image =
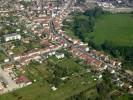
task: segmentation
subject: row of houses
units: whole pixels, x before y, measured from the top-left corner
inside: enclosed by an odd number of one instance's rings
[[[94,70],[100,70],[102,63],[101,61],[97,60],[89,55],[89,54],[81,52],[82,51],[77,48],[74,48],[71,50],[70,51],[73,55],[74,56],[84,60],[86,64],[94,66],[92,67],[96,69]]]

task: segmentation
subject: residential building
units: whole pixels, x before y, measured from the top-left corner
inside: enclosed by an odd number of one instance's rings
[[[10,33],[12,34],[8,34],[3,36],[5,41],[8,42],[6,41],[16,40],[20,40],[21,39],[21,35],[14,33]]]
[[[56,53],[56,58],[59,59],[64,58],[65,57],[63,53]]]

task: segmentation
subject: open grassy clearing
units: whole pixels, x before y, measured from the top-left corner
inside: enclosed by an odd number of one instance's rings
[[[2,62],[6,59],[7,55],[5,54],[3,50],[0,50],[0,62]]]
[[[49,71],[48,73],[47,66],[45,64],[41,64],[40,66],[39,64],[36,66],[29,66],[25,67],[26,73],[25,74],[32,80],[37,79],[37,81],[41,79],[45,79],[44,78],[46,79],[49,75]]]
[[[114,99],[115,100],[132,100],[133,99],[133,95],[132,94],[128,94],[126,93],[124,94],[123,94]]]
[[[13,54],[19,54],[17,55],[24,53],[26,51],[30,50],[43,48],[43,45],[39,44],[41,43],[35,40],[33,41],[31,41],[28,43],[27,44],[19,41],[13,41],[13,45],[16,46],[11,50],[15,53]]]
[[[110,14],[108,15],[104,15],[99,18],[96,22],[96,23],[95,27],[94,32],[93,32],[89,35],[87,36],[92,37],[94,37],[95,43],[99,45],[100,44],[104,42],[106,40],[110,41],[116,45],[123,46],[133,46],[133,17],[129,14]]]
[[[76,69],[84,68],[83,67],[79,65],[79,64],[75,62],[73,58],[68,59],[68,58],[61,59],[59,60],[55,57],[51,57],[49,60],[55,64],[56,64],[63,68],[63,67],[71,70],[73,69],[77,70]]]

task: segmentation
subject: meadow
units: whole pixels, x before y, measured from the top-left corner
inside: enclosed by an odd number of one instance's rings
[[[94,37],[94,40],[97,45],[103,44],[102,43],[107,40],[111,42],[115,45],[120,46],[133,46],[133,16],[129,14],[106,14],[102,15],[100,18],[99,17],[96,21],[94,29],[94,32],[90,33],[88,33],[89,38],[90,37]]]

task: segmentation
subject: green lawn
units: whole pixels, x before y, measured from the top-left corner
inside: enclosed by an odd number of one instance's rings
[[[123,94],[119,96],[118,95],[115,99],[114,97],[114,100],[132,100],[133,99],[133,95],[132,94],[128,94],[127,93]]]
[[[98,97],[98,94],[96,89],[94,88],[86,92],[85,93],[84,95],[91,100],[96,100],[96,97]]]
[[[25,74],[32,80],[36,79],[39,80],[43,78],[44,79],[45,78],[46,79],[49,75],[49,71],[48,73],[47,66],[44,64],[39,64],[41,65],[37,64],[39,65],[35,66],[34,67],[29,65],[25,67],[26,73]]]
[[[3,52],[5,51],[0,50],[0,62],[3,62],[6,58],[7,57],[5,53]]]
[[[67,26],[63,26],[66,27],[64,29],[65,33],[73,39],[78,39],[78,37],[74,35],[73,31],[69,29],[67,29]]]
[[[59,60],[55,57],[51,57],[53,58],[48,59],[55,64],[57,64],[61,67],[64,68],[62,67],[69,69],[67,70],[71,70],[75,71],[83,69],[83,67],[79,65],[79,64],[75,62],[73,58],[68,59],[68,58],[61,59]]]
[[[43,47],[40,43],[41,42],[35,41],[33,41],[27,44],[24,43],[19,41],[14,41],[13,43],[15,46],[12,51],[15,53],[13,54],[21,54],[28,50],[32,50],[36,48],[39,49]]]
[[[107,15],[104,15],[99,18],[96,22],[95,28],[93,33],[92,31],[92,33],[87,36],[91,37],[94,36],[95,43],[99,45],[100,44],[104,42],[106,40],[113,42],[115,45],[124,46],[133,46],[133,16],[132,16],[129,14],[111,14]]]
[[[23,45],[18,45],[20,46],[16,46],[15,49],[14,47],[12,51],[16,54],[20,54],[23,53],[25,53],[23,52],[27,50],[25,46]]]

